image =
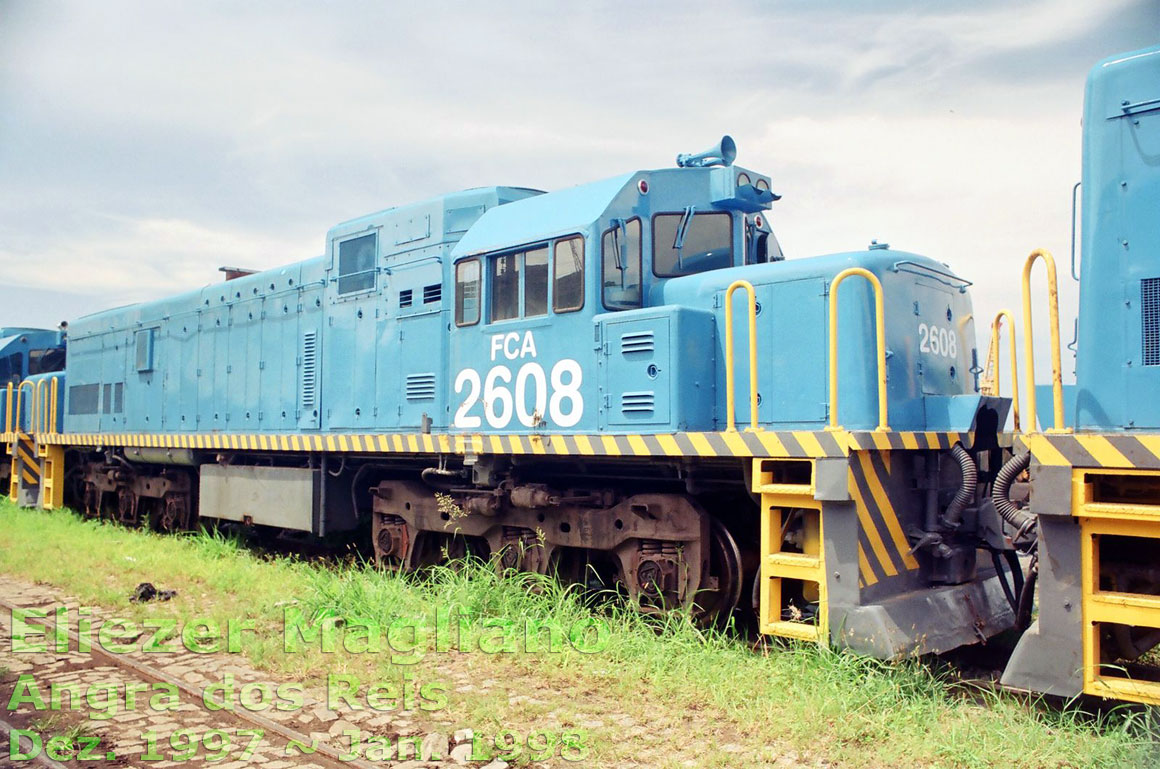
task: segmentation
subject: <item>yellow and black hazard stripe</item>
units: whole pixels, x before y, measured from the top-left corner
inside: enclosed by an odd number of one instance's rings
[[[216,450],[347,452],[362,453],[526,454],[625,457],[637,456],[700,457],[777,457],[812,458],[847,455],[845,434],[825,431],[760,431],[756,432],[686,432],[659,434],[521,435],[358,433],[274,434],[208,433],[186,434],[57,434],[41,436],[45,443],[78,446],[116,446]]]
[[[950,449],[957,443],[961,443],[968,448],[972,445],[973,433],[924,431],[855,431],[848,433],[848,447],[850,451],[929,450]]]
[[[1026,449],[1030,450],[1035,461],[1045,465],[1097,468],[1101,467],[1118,468],[1160,469],[1160,434],[1144,435],[1104,434],[1040,434],[1021,436],[1020,440]]]
[[[630,457],[744,457],[801,458],[844,457],[852,450],[892,450],[949,448],[957,442],[970,440],[965,433],[906,432],[860,433],[822,430],[818,431],[690,432],[651,434],[506,435],[395,433],[197,433],[189,434],[135,433],[53,434],[39,436],[45,444],[79,446],[115,446],[182,449],[311,452],[486,454]]]
[[[15,467],[18,471],[21,481],[27,485],[36,485],[40,483],[40,464],[36,457],[36,448],[34,440],[29,436],[20,435],[14,442],[11,449]]]
[[[851,455],[849,487],[859,521],[859,534],[858,551],[860,586],[867,587],[900,574],[918,569],[919,564],[910,551],[910,545],[891,497],[890,454],[881,452],[861,451]]]

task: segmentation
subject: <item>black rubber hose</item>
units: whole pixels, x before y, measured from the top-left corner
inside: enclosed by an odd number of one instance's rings
[[[955,529],[961,524],[963,509],[975,500],[978,476],[977,468],[973,459],[959,442],[951,450],[952,457],[960,464],[962,480],[959,488],[944,514],[943,521],[948,528]]]
[[[446,490],[454,487],[457,481],[462,484],[464,477],[463,472],[448,470],[442,468],[429,467],[422,470],[420,474],[421,479],[428,485],[438,490]]]
[[[1018,607],[1016,611],[1016,630],[1023,632],[1031,625],[1035,586],[1037,581],[1038,571],[1037,555],[1033,555],[1026,580],[1020,593]]]
[[[1025,583],[1023,571],[1018,554],[1012,550],[1005,550],[1003,554],[1012,573],[1013,587],[1013,592],[1017,597],[1021,595]]]
[[[994,567],[1004,594],[1013,612],[1016,612],[1018,608],[1018,599],[1006,575],[1006,571],[999,551],[992,550],[991,555]]]
[[[1019,508],[1009,500],[1010,488],[1016,477],[1029,467],[1030,460],[1030,452],[1014,456],[1004,464],[997,474],[993,486],[991,498],[996,510],[1004,520],[1019,532],[1026,532],[1034,521],[1034,516]]]

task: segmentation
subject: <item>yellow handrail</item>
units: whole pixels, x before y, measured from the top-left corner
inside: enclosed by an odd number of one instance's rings
[[[41,430],[43,403],[42,391],[44,380],[39,380],[34,384],[33,395],[33,405],[30,434],[38,434]]]
[[[45,399],[45,393],[47,380],[37,380],[36,387],[37,416],[33,426],[33,433],[39,433],[44,432],[45,413],[47,410],[47,402]]]
[[[1037,407],[1035,387],[1030,278],[1032,268],[1036,259],[1042,258],[1046,264],[1047,272],[1050,328],[1052,347],[1054,426],[1046,432],[1053,433],[1071,432],[1064,427],[1064,416],[1057,280],[1055,261],[1050,252],[1044,249],[1035,249],[1028,257],[1024,265],[1022,291],[1025,329],[1024,334],[1025,354],[1027,365],[1029,409],[1028,414],[1029,431],[1035,431],[1037,422]]]
[[[30,416],[34,417],[30,421],[30,429],[34,427],[35,413],[35,388],[34,383],[26,380],[20,382],[17,388],[17,392],[15,414],[15,419],[13,431],[19,433],[22,428],[20,427],[22,411],[23,395],[23,389],[27,384],[32,392],[32,403],[33,409]]]
[[[59,376],[54,376],[51,381],[51,424],[49,432],[54,433],[59,432]]]
[[[14,397],[12,382],[9,382],[6,387],[6,395],[4,431],[15,431],[12,420],[12,413]]]
[[[878,426],[875,431],[889,431],[887,409],[884,306],[883,290],[880,281],[872,272],[860,267],[851,267],[840,272],[833,280],[830,286],[829,307],[829,356],[830,424],[827,430],[837,430],[841,429],[838,423],[838,318],[837,307],[838,287],[846,278],[855,275],[863,277],[872,284],[875,294],[875,312],[878,384]]]
[[[1019,398],[1019,390],[1017,368],[1017,332],[1011,311],[1002,308],[996,315],[992,323],[992,331],[990,353],[990,357],[994,362],[994,395],[1000,395],[999,383],[1000,377],[1000,353],[1001,321],[1005,316],[1012,334],[1009,345],[1012,378],[1012,393],[1013,427],[1015,431],[1020,431]]]
[[[728,288],[725,295],[726,351],[726,389],[727,411],[727,432],[736,432],[735,419],[733,314],[732,309],[732,294],[739,288],[744,288],[748,296],[749,366],[750,394],[750,431],[758,431],[757,387],[756,306],[756,298],[754,286],[746,280],[736,280]]]

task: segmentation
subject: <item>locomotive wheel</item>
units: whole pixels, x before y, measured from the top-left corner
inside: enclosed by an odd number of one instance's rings
[[[187,498],[185,494],[171,492],[166,494],[151,516],[152,527],[155,531],[164,532],[174,532],[188,528],[188,509]]]
[[[547,572],[546,546],[531,529],[514,528],[505,531],[503,539],[495,550],[497,554],[495,561],[496,570],[501,575],[510,571],[515,571],[542,574]]]
[[[123,525],[134,526],[138,523],[137,515],[138,509],[138,500],[135,494],[127,487],[118,488],[117,495],[117,505],[118,519]]]
[[[446,534],[430,531],[421,531],[416,536],[410,559],[410,569],[415,570],[434,565],[452,565],[470,556],[485,559],[489,556],[486,543],[481,544],[475,537],[467,537],[457,534]]]
[[[737,543],[722,522],[714,518],[711,522],[708,553],[709,557],[709,568],[702,580],[702,586],[695,599],[695,614],[700,621],[708,624],[725,621],[740,601],[743,590],[743,570],[741,554]]]

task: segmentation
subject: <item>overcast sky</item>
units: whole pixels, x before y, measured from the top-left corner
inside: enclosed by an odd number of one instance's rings
[[[1160,0],[911,2],[574,2],[374,3],[340,2],[0,2],[0,325],[50,325],[95,310],[213,283],[222,264],[264,268],[321,254],[326,228],[344,219],[472,185],[510,184],[552,190],[637,169],[671,166],[677,152],[699,151],[727,132],[738,141],[740,164],[771,175],[779,194],[771,221],[790,259],[863,247],[873,238],[947,262],[970,281],[980,328],[1002,305],[1019,310],[1018,278],[1023,258],[1033,247],[1050,247],[1060,261],[1067,342],[1077,293],[1067,274],[1072,186],[1080,174],[1080,118],[1084,76],[1098,58],[1160,42]]]

